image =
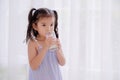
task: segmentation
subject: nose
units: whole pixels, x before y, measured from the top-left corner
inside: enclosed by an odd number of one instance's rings
[[[51,27],[49,25],[47,28],[47,32],[50,32],[51,31]]]

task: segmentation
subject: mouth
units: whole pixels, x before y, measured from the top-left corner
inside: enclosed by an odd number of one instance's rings
[[[53,36],[53,32],[47,32],[46,35],[46,37],[52,37]]]
[[[47,32],[46,35],[48,35],[52,34],[52,32]]]

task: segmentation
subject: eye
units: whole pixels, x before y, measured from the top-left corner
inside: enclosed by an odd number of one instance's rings
[[[43,24],[41,25],[44,27],[47,25]]]
[[[51,28],[53,25],[54,24],[51,24]]]

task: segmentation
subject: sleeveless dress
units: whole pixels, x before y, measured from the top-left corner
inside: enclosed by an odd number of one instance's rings
[[[54,51],[48,50],[41,64],[40,64],[38,69],[34,70],[32,70],[32,69],[29,65],[29,80],[62,80],[62,76],[60,71],[58,62],[56,54],[56,51]],[[42,47],[39,45],[38,49],[38,53],[39,53]]]

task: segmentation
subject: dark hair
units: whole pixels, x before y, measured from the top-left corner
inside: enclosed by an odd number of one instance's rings
[[[34,22],[36,24],[39,19],[39,18],[48,17],[54,16],[55,18],[54,31],[57,38],[59,38],[58,29],[57,25],[58,27],[58,15],[56,11],[55,10],[51,10],[47,8],[40,8],[38,9],[32,8],[29,13],[28,18],[28,25],[26,37],[26,44],[30,38],[31,40],[32,38],[32,36],[31,31],[33,34],[33,36],[37,37],[38,33],[39,32],[34,29],[33,28],[32,24],[33,25]]]

